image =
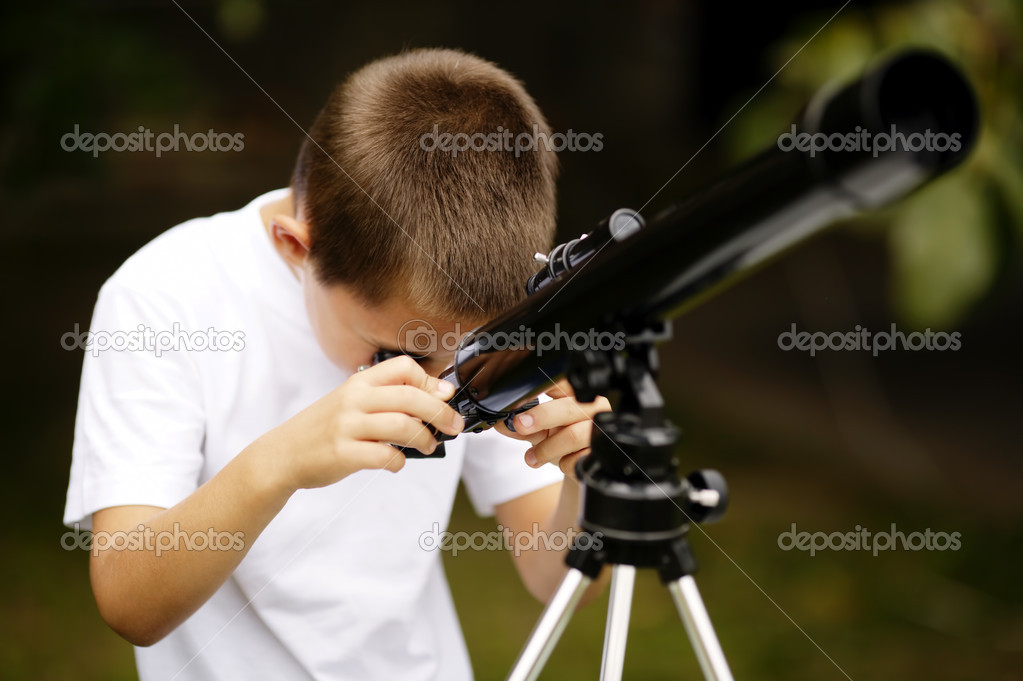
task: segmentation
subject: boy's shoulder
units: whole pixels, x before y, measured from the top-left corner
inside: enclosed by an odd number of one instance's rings
[[[214,286],[223,291],[223,286],[231,282],[241,284],[248,279],[259,279],[257,257],[260,238],[265,240],[259,208],[287,189],[261,195],[240,209],[192,219],[177,225],[160,234],[127,259],[105,283],[104,288],[114,287],[144,295],[180,299],[215,295]]]

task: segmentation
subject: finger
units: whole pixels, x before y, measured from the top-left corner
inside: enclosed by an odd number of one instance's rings
[[[558,399],[566,397],[574,397],[574,393],[568,380],[566,379],[560,379],[549,389],[545,391],[545,394],[554,399]]]
[[[357,442],[349,451],[349,455],[360,469],[385,469],[395,473],[405,466],[406,458],[397,448],[390,445],[377,442]]]
[[[455,387],[450,383],[431,376],[414,360],[410,357],[403,355],[385,361],[371,367],[357,374],[358,378],[374,386],[389,385],[409,385],[433,394],[437,394],[441,399],[447,399],[454,395]]]
[[[560,426],[566,426],[582,420],[590,421],[595,414],[605,411],[610,411],[610,404],[604,397],[599,397],[593,403],[581,404],[572,399],[567,398],[555,399],[541,404],[515,417],[515,427],[517,432],[526,435]]]
[[[529,437],[511,430],[505,425],[504,421],[500,421],[495,424],[494,429],[501,434],[510,438],[522,441],[527,441]]]
[[[589,447],[592,435],[592,423],[583,420],[562,429],[533,447],[533,457],[536,461],[534,468],[547,463],[554,462],[565,456],[579,452]]]
[[[443,400],[420,389],[407,385],[384,385],[366,391],[360,405],[361,409],[367,413],[402,412],[430,424],[436,429],[451,435],[456,435],[461,432],[465,424],[461,416]]]
[[[494,427],[495,430],[508,437],[521,441],[529,442],[531,445],[535,445],[543,441],[552,431],[539,431],[527,435],[509,430],[503,422],[498,422]]]
[[[395,412],[363,414],[350,432],[350,436],[357,440],[395,444],[402,447],[412,447],[426,454],[430,454],[436,449],[437,443],[433,435],[419,418]]]
[[[581,458],[590,454],[592,449],[587,448],[579,452],[562,457],[558,463],[560,469],[564,475],[573,479],[579,479],[575,471],[577,463]]]

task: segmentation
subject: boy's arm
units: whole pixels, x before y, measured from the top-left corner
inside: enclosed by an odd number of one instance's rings
[[[101,615],[110,627],[134,645],[147,646],[159,641],[207,601],[232,573],[260,533],[284,506],[291,493],[285,485],[276,484],[258,462],[267,455],[268,445],[261,439],[249,446],[206,483],[170,510],[149,506],[120,506],[97,511],[93,516],[93,553],[89,564],[92,587]],[[233,535],[229,550],[193,551],[166,545],[164,539],[175,534],[206,534],[211,528],[215,533]],[[115,550],[113,534],[121,531],[154,538],[147,545],[134,550]]]
[[[516,417],[514,434],[501,423],[496,427],[503,434],[530,442],[533,446],[526,454],[526,462],[534,468],[549,463],[559,466],[566,477],[563,482],[545,487],[496,506],[495,511],[498,522],[515,536],[531,535],[537,530],[542,535],[529,543],[530,550],[515,551],[514,558],[517,569],[529,592],[544,603],[549,600],[567,571],[565,563],[566,548],[560,550],[547,547],[572,545],[568,539],[580,530],[578,524],[580,488],[575,476],[575,465],[579,458],[589,454],[593,415],[610,409],[610,403],[602,396],[589,405],[576,402],[567,383],[561,381],[548,395],[554,398]],[[603,591],[610,578],[610,571],[606,570],[584,593],[581,603],[587,602]],[[552,537],[556,532],[567,535],[565,540],[554,541]]]
[[[422,422],[454,436],[464,425],[460,416],[445,403],[455,388],[430,376],[409,357],[398,357],[354,375],[334,391],[249,445],[212,478],[178,504],[166,510],[151,506],[117,506],[95,512],[93,519],[93,548],[90,570],[94,593],[102,616],[112,628],[136,646],[156,643],[197,610],[229,577],[257,537],[297,489],[327,486],[360,469],[401,470],[405,457],[388,443],[395,442],[431,453],[437,444]],[[207,533],[211,530],[218,533],[241,533],[238,550],[205,550],[167,549],[154,539],[162,532]],[[139,537],[141,545],[106,541],[106,533],[127,532]]]
[[[535,522],[541,536],[528,544],[531,549],[518,551],[513,555],[516,567],[528,591],[541,602],[548,601],[567,572],[565,550],[546,549],[543,537],[551,537],[556,533],[566,533],[579,530],[578,525],[579,484],[572,478],[566,476],[565,480],[522,496],[495,507],[497,521],[516,536],[533,535]],[[599,578],[592,583],[583,594],[580,605],[585,605],[603,591],[610,579],[610,570],[604,570]],[[553,546],[565,546],[560,538],[549,540]],[[573,535],[569,534],[568,546]],[[509,545],[516,547],[514,540]]]

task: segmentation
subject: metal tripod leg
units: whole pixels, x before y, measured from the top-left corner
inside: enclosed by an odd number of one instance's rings
[[[613,568],[610,589],[608,610],[600,677],[600,681],[621,681],[623,671],[636,568],[630,565],[616,564]]]
[[[592,580],[577,569],[570,568],[551,600],[547,605],[518,658],[508,677],[508,681],[535,681],[569,621],[581,596]]]
[[[691,575],[686,575],[667,584],[705,677],[709,681],[732,681],[733,677],[727,663],[694,580]]]

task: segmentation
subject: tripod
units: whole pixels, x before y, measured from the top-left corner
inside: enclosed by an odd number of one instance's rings
[[[534,681],[556,645],[585,589],[607,564],[613,565],[600,680],[621,680],[636,567],[655,568],[671,594],[705,677],[714,681],[732,681],[730,671],[693,578],[697,566],[687,540],[690,522],[710,522],[722,516],[728,501],[724,479],[714,471],[697,471],[682,479],[677,472],[679,463],[673,452],[680,432],[665,419],[663,400],[654,381],[659,364],[654,344],[670,337],[670,325],[644,323],[628,332],[623,350],[609,351],[584,350],[573,354],[567,376],[579,401],[592,401],[596,395],[616,390],[621,397],[617,410],[596,416],[590,455],[580,460],[575,471],[582,486],[581,531],[566,557],[569,570],[535,626],[507,679],[511,681]]]

